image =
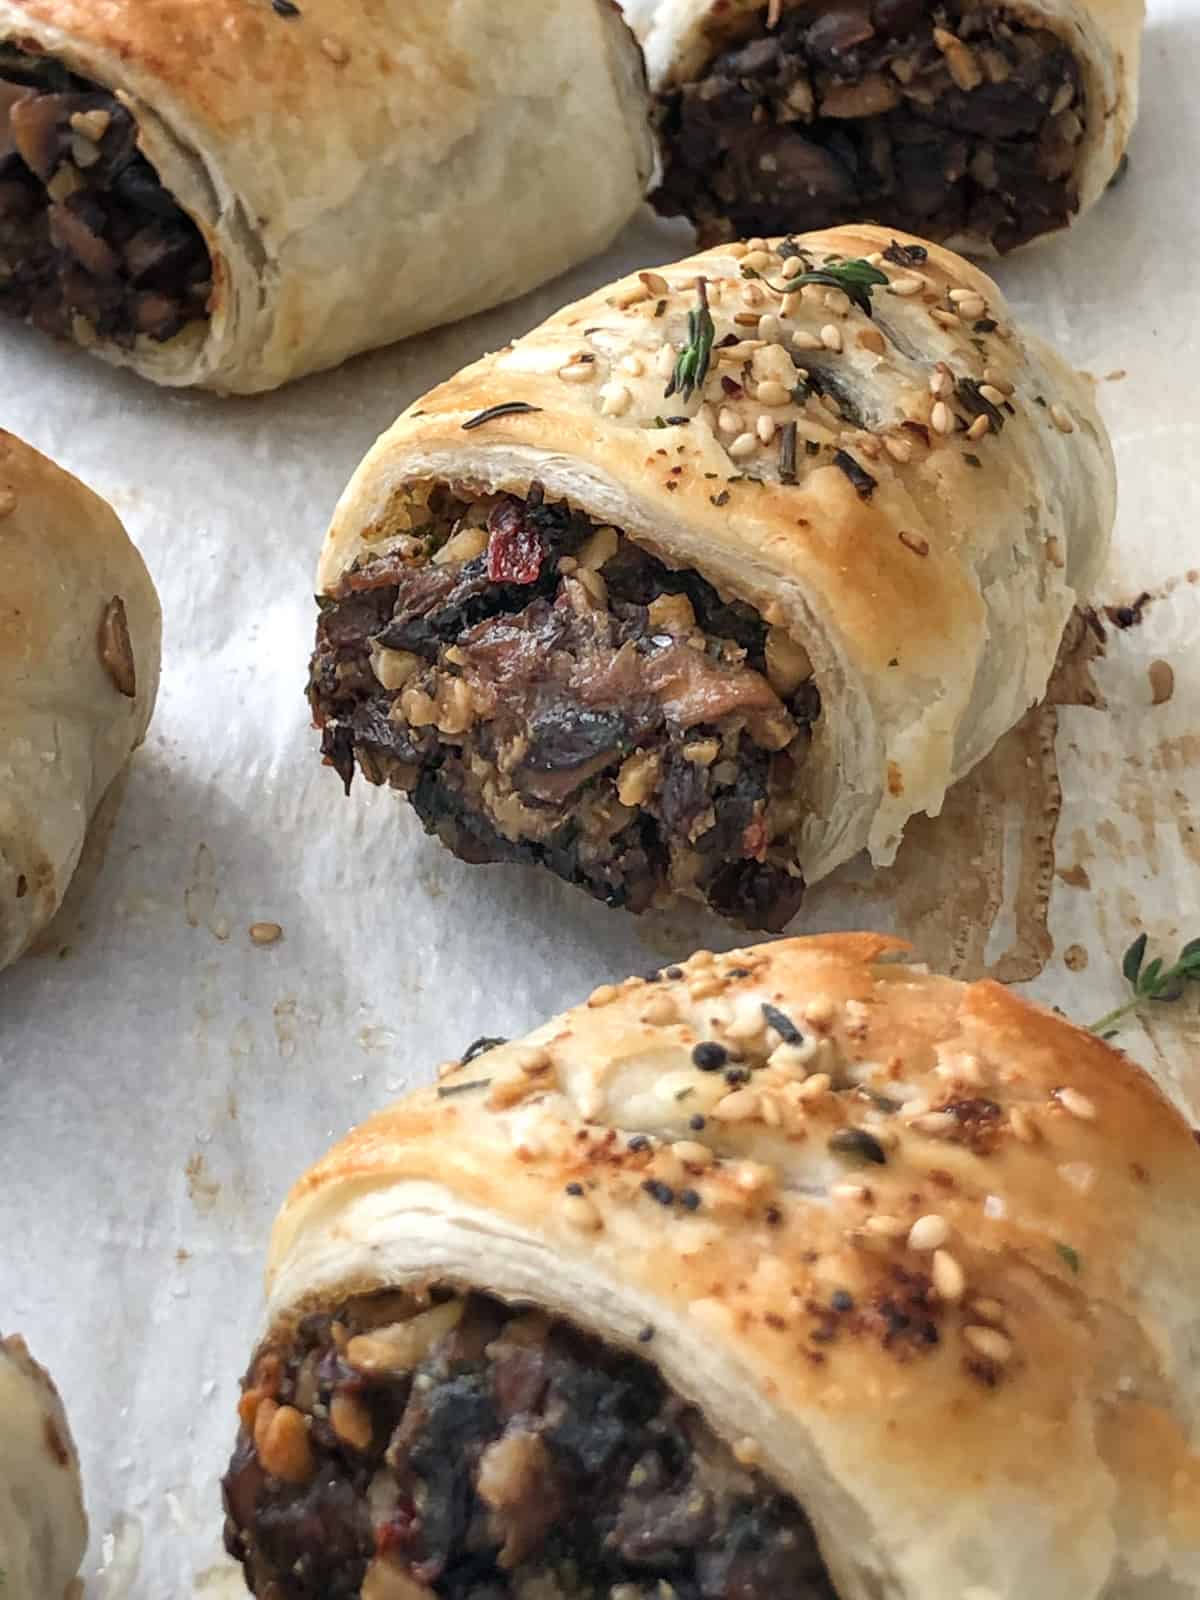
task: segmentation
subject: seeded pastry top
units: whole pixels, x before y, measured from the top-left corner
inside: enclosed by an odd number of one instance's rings
[[[703,1408],[712,1425],[794,1493],[811,1515],[841,1595],[1017,1594],[1098,1596],[1119,1557],[1154,1536],[1153,1569],[1194,1576],[1200,1556],[1196,1271],[1179,1244],[1200,1222],[1200,1157],[1189,1129],[1136,1067],[1100,1041],[990,983],[965,985],[892,960],[904,947],[884,937],[845,934],[709,955],[598,991],[518,1044],[484,1041],[438,1080],[358,1128],[297,1186],[278,1222],[271,1254],[271,1321],[277,1332],[299,1313],[369,1287],[444,1282],[531,1300],[631,1348],[653,1328],[649,1352],[670,1383]]]
[[[321,559],[318,588],[330,593],[348,570],[393,548],[419,520],[430,481],[524,496],[532,485],[621,530],[670,565],[697,569],[727,598],[741,599],[805,643],[827,714],[816,732],[802,867],[810,883],[868,842],[877,861],[889,860],[908,815],[939,806],[947,784],[976,762],[1044,689],[1068,615],[1103,566],[1115,508],[1112,457],[1090,388],[1049,348],[1019,327],[994,282],[952,252],[877,228],[858,226],[719,248],[609,284],[419,399],[369,453],[341,501]]]

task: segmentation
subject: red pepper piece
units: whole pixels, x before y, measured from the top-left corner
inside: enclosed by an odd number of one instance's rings
[[[525,506],[515,499],[506,498],[493,509],[488,518],[489,541],[487,555],[489,581],[500,583],[532,584],[538,579],[544,557],[542,542],[538,531],[525,520]]]

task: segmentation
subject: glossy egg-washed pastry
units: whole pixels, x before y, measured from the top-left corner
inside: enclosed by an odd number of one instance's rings
[[[865,218],[919,233],[974,254],[997,254],[1067,226],[1095,202],[1118,171],[1136,115],[1144,0],[816,0],[629,0],[625,8],[645,46],[663,153],[663,175],[653,202],[663,213],[688,215],[705,243],[756,233],[819,227]]]
[[[320,619],[309,692],[327,758],[349,786],[355,770],[407,792],[424,825],[466,860],[537,860],[612,904],[638,911],[670,892],[691,895],[745,925],[781,929],[796,910],[804,887],[867,845],[878,863],[891,860],[908,816],[939,809],[946,791],[1044,691],[1067,617],[1104,562],[1115,510],[1112,454],[1089,387],[1045,344],[1020,328],[992,280],[946,250],[864,225],[772,242],[736,244],[610,284],[417,400],[370,452],[340,502],[319,566]]]
[[[19,439],[0,430],[0,661],[4,686],[0,701],[0,968],[9,964],[29,947],[57,911],[76,867],[92,817],[145,734],[155,702],[160,669],[161,619],[158,598],[144,563],[108,503]]]
[[[990,982],[967,985],[889,960],[905,948],[887,937],[844,934],[736,951],[602,989],[516,1044],[484,1039],[439,1078],[353,1131],[295,1187],[276,1225],[270,1253],[268,1323],[240,1398],[241,1431],[225,1485],[228,1542],[258,1596],[287,1600],[1088,1600],[1193,1594],[1200,1579],[1200,1278],[1189,1242],[1200,1225],[1200,1154],[1187,1125],[1137,1066],[1096,1038]]]
[[[162,383],[252,393],[517,295],[604,247],[638,204],[653,161],[644,73],[636,43],[612,0],[461,0],[126,0],[0,0],[0,309]]]
[[[76,1579],[88,1540],[77,1455],[60,1397],[48,1373],[32,1357],[20,1336],[0,1337],[0,1593],[4,1600],[82,1600],[82,1585]]]

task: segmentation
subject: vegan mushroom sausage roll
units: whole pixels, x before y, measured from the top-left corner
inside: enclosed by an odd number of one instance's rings
[[[0,700],[0,968],[26,951],[57,910],[75,870],[92,816],[147,731],[159,677],[161,620],[157,596],[143,561],[108,503],[13,435],[0,431],[0,650],[4,687]]]
[[[946,791],[1044,691],[1067,618],[1102,566],[1115,513],[1112,455],[1089,388],[1042,342],[1019,328],[993,282],[947,251],[867,226],[710,252],[603,288],[418,400],[369,453],[339,505],[319,568],[320,616],[309,690],[326,757],[349,787],[355,772],[406,791],[425,826],[467,861],[536,860],[610,903],[640,910],[671,892],[692,896],[745,925],[780,929],[796,911],[804,886],[868,845],[877,863],[890,862],[908,816],[939,809]]]
[[[999,254],[1068,225],[1098,198],[1119,168],[1136,114],[1143,0],[1045,0],[1014,4],[957,0],[935,5],[919,0],[735,0],[632,0],[626,8],[646,46],[665,169],[653,203],[666,214],[685,214],[698,226],[702,242],[868,218],[983,255]]]
[[[162,383],[252,393],[517,295],[604,247],[637,206],[654,159],[644,76],[638,45],[611,0],[510,0],[501,13],[485,0],[448,6],[436,0],[129,0],[0,0],[0,309]],[[537,70],[531,70],[526,45],[537,40]]]
[[[88,1540],[77,1455],[60,1398],[47,1372],[30,1355],[21,1337],[0,1338],[0,1591],[6,1600],[83,1600],[77,1576]]]
[[[1200,1576],[1199,1307],[1196,1256],[1180,1248],[1200,1224],[1200,1155],[1188,1126],[1127,1057],[991,982],[968,985],[893,962],[897,940],[846,934],[694,958],[653,978],[606,987],[517,1044],[486,1040],[440,1078],[355,1130],[294,1188],[271,1240],[267,1330],[243,1385],[238,1442],[225,1484],[228,1542],[256,1594],[275,1600],[797,1600],[1078,1600],[1191,1593]]]

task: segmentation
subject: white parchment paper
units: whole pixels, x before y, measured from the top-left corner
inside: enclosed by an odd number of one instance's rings
[[[616,273],[685,254],[689,234],[642,215],[608,255],[520,303],[251,403],[160,392],[19,329],[0,328],[0,419],[111,499],[146,555],[165,605],[165,670],[157,715],[95,882],[57,926],[50,948],[0,977],[0,1328],[22,1330],[63,1388],[83,1456],[94,1539],[87,1566],[89,1600],[239,1593],[221,1559],[218,1478],[232,1440],[236,1382],[257,1332],[266,1229],[287,1187],[334,1137],[481,1033],[514,1034],[601,982],[731,937],[700,916],[633,921],[532,870],[463,867],[426,836],[396,797],[358,785],[350,802],[317,758],[302,693],[313,626],[312,579],[319,542],[338,494],[371,440],[425,387]],[[856,863],[811,894],[801,927],[881,925],[913,936],[922,954],[968,976],[991,969],[1086,1022],[1122,998],[1119,955],[1143,926],[1161,954],[1200,931],[1200,106],[1200,0],[1159,0],[1147,28],[1142,114],[1128,178],[1070,236],[1000,265],[996,274],[1020,312],[1095,376],[1121,470],[1120,536],[1100,600],[1119,605],[1148,593],[1136,626],[1109,629],[1102,657],[1064,672],[1052,707],[1037,711],[951,799],[942,820],[916,826],[892,875],[874,880]],[[1195,999],[1129,1027],[1123,1041],[1185,1104],[1200,1104],[1200,1027]],[[259,919],[283,925],[278,945],[254,947],[247,931]]]

